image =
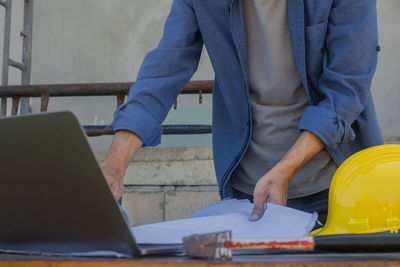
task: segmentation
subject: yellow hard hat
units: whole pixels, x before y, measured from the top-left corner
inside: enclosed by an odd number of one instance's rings
[[[352,234],[363,233],[374,233],[386,231],[398,231],[400,228],[400,145],[383,145],[366,149],[355,154],[348,159],[339,167],[334,176],[331,185],[329,195],[328,214],[327,221],[324,227],[313,232],[312,235]]]

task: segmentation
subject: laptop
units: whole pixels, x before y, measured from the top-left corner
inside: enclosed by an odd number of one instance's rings
[[[182,252],[182,245],[150,246],[143,247],[137,244],[90,147],[84,132],[77,119],[71,112],[57,112],[0,119],[0,251],[4,252],[55,255],[121,255],[129,257]]]

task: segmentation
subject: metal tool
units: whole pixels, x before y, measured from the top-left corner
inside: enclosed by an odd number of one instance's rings
[[[235,250],[306,250],[313,250],[314,246],[313,237],[307,237],[298,239],[284,240],[240,240],[232,241],[232,235],[230,231],[224,232],[201,235],[193,235],[183,238],[183,248],[186,255],[190,257],[223,260],[228,260],[232,259],[232,251]]]
[[[286,250],[294,251],[296,250],[307,251],[356,252],[387,252],[400,251],[400,235],[397,233],[386,232],[374,234],[360,234],[338,235],[308,237],[296,239],[280,239],[258,240],[232,240],[230,231],[224,232],[201,235],[191,235],[183,239],[183,246],[184,252],[187,256],[197,258],[220,260],[228,260],[232,259],[232,251],[250,251],[255,250],[259,251]]]

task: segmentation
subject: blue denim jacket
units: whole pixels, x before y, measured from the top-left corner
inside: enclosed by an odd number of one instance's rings
[[[128,101],[116,111],[113,126],[115,131],[128,130],[137,134],[143,141],[145,146],[154,146],[159,144],[161,139],[161,126],[174,101],[196,70],[204,43],[210,57],[215,73],[213,96],[213,145],[215,168],[221,196],[225,198],[233,195],[229,180],[231,175],[246,151],[251,135],[252,122],[249,101],[249,76],[245,29],[242,4],[242,0],[174,0],[165,27],[163,36],[157,48],[147,54],[139,72],[136,83],[131,89]],[[383,143],[370,91],[371,82],[376,69],[378,53],[377,19],[376,0],[288,0],[288,20],[296,65],[311,105],[305,110],[299,125],[299,130],[308,130],[317,135],[326,145],[326,149],[338,165],[355,152],[365,148]]]

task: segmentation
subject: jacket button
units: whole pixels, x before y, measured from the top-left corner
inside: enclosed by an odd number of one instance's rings
[[[377,46],[376,49],[377,52],[380,52],[381,50],[381,46]]]

